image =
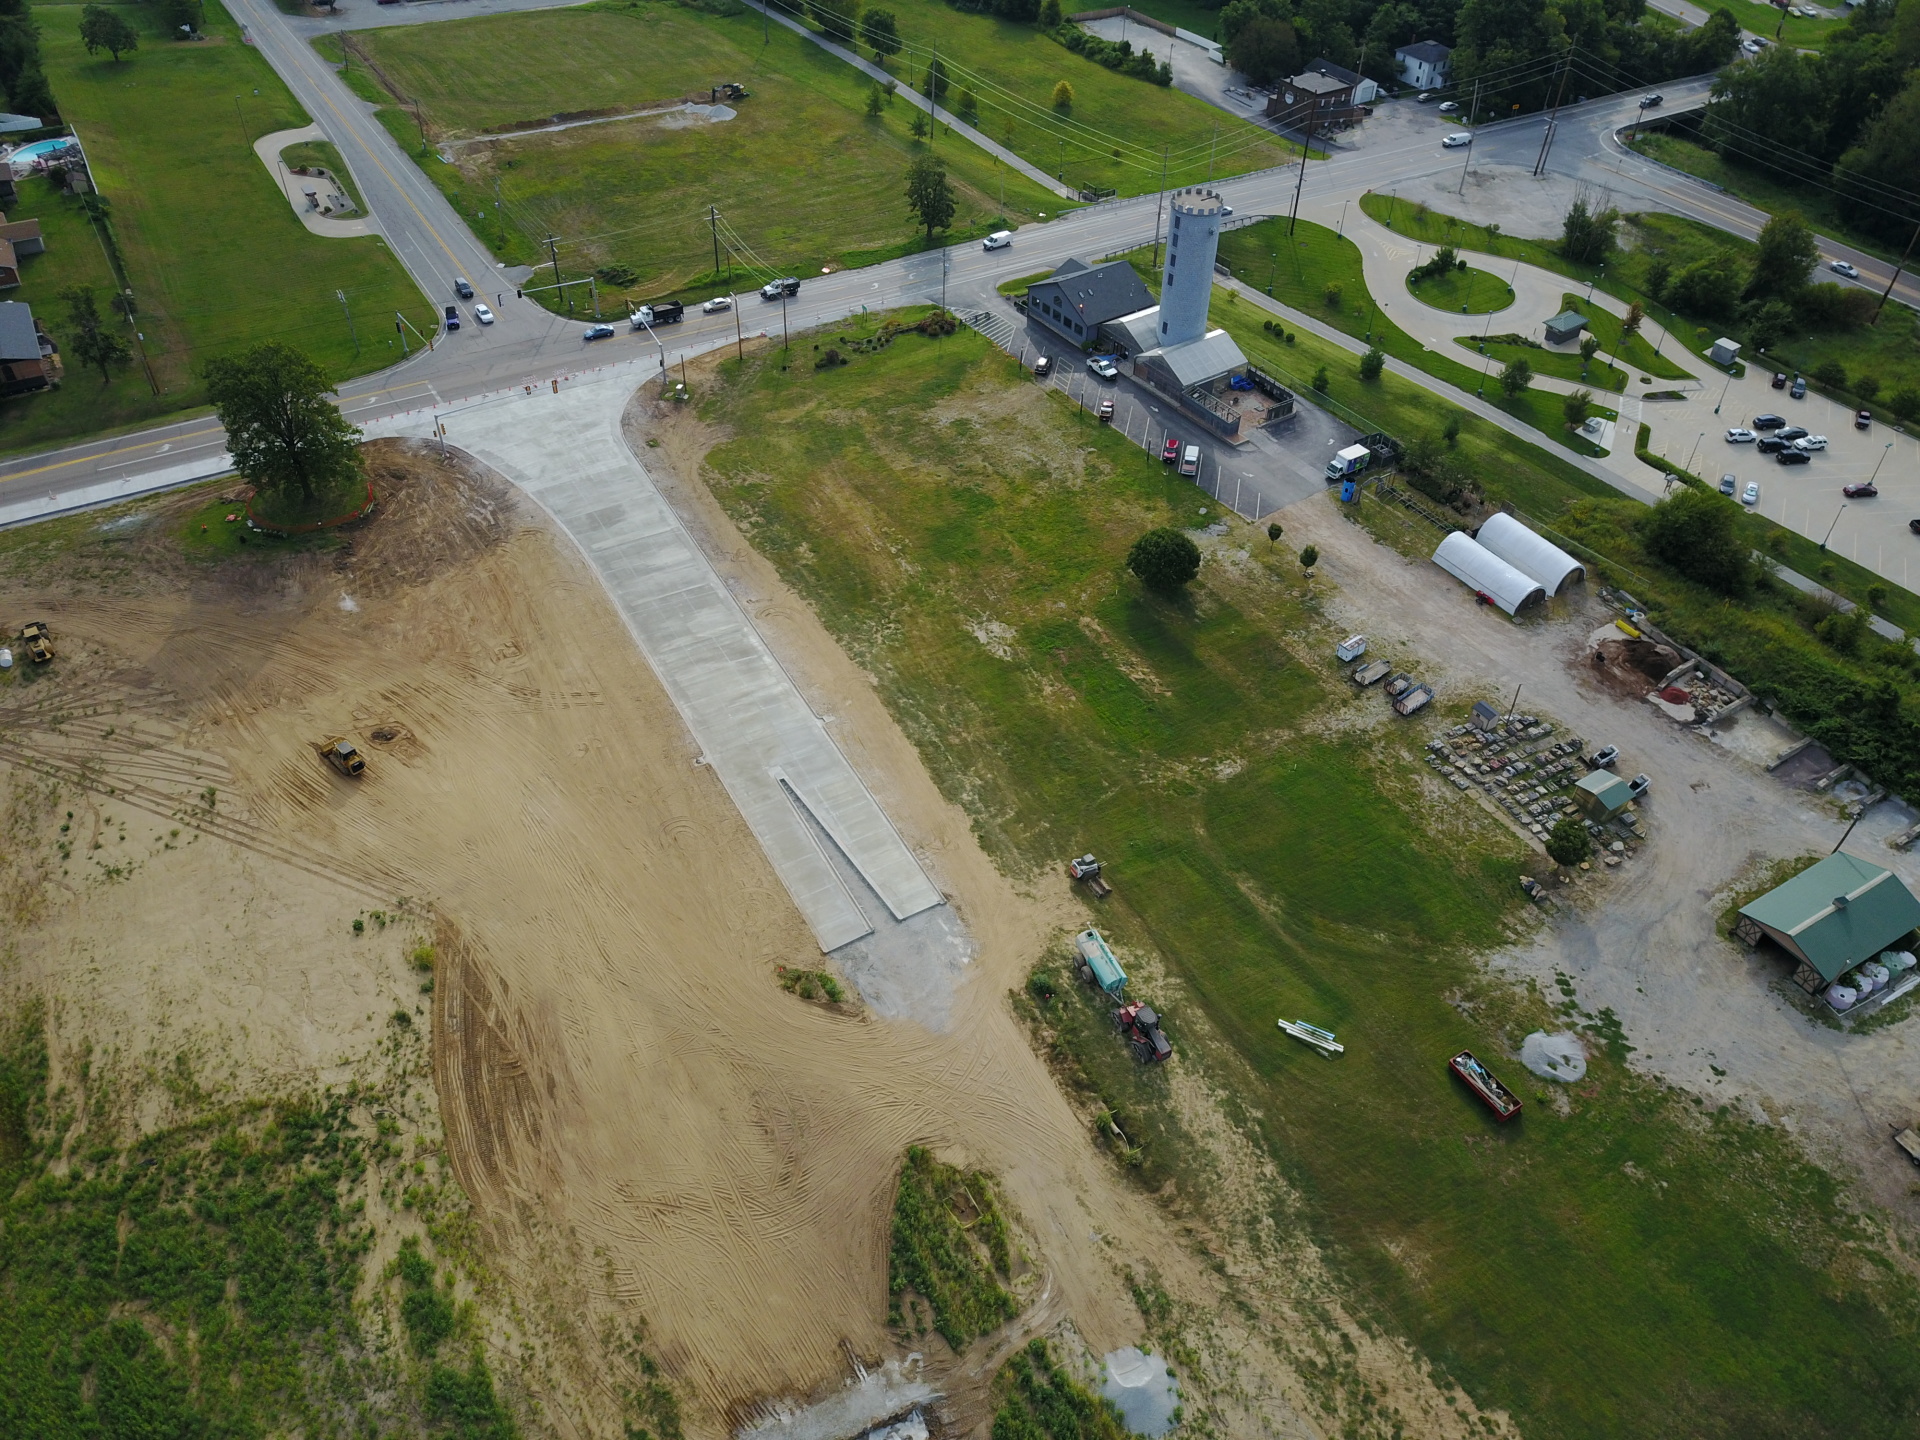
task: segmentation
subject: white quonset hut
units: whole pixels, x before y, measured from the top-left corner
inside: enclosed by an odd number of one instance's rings
[[[1480,528],[1474,538],[1481,546],[1540,584],[1549,596],[1558,596],[1570,581],[1584,578],[1584,567],[1571,556],[1511,516],[1496,512]]]
[[[1463,532],[1454,532],[1444,538],[1432,557],[1436,564],[1467,586],[1490,597],[1496,605],[1510,615],[1529,605],[1545,601],[1545,592],[1541,584],[1492,552]]]

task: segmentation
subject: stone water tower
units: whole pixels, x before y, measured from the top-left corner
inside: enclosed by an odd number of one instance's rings
[[[1157,341],[1160,348],[1166,349],[1203,338],[1208,330],[1208,312],[1219,234],[1225,208],[1218,193],[1199,187],[1176,191],[1171,198],[1171,218],[1163,273]]]

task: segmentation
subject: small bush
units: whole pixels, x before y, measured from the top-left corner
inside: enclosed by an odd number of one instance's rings
[[[1827,360],[1820,363],[1812,372],[1813,378],[1822,384],[1837,389],[1844,388],[1847,383],[1847,371],[1842,364],[1834,360]]]
[[[1362,381],[1376,381],[1384,369],[1385,354],[1378,346],[1369,348],[1360,358],[1358,372]]]
[[[1316,546],[1308,545],[1302,549],[1299,555],[1299,560],[1303,568],[1311,570],[1317,562],[1319,554]]]
[[[613,263],[596,269],[595,274],[598,280],[606,284],[619,287],[627,287],[636,284],[639,278],[638,272],[628,265],[617,263]]]
[[[1854,379],[1852,390],[1862,399],[1870,402],[1877,397],[1880,389],[1879,377],[1869,374],[1863,374]]]
[[[1329,282],[1324,286],[1323,293],[1324,302],[1329,309],[1339,309],[1343,294],[1343,286],[1338,282]]]
[[[1920,391],[1911,386],[1906,386],[1896,391],[1887,402],[1890,408],[1903,419],[1912,419],[1920,416]]]
[[[1055,110],[1064,113],[1071,110],[1075,97],[1073,88],[1069,82],[1063,79],[1057,82],[1051,93],[1051,104]]]
[[[1311,383],[1314,390],[1324,394],[1327,390],[1330,383],[1330,377],[1326,366],[1323,364],[1317,368]]]

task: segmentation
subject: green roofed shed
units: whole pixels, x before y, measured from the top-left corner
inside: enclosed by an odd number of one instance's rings
[[[1568,309],[1547,322],[1545,326],[1545,339],[1552,344],[1564,344],[1575,340],[1588,323],[1587,317]]]
[[[1831,855],[1742,908],[1740,914],[1829,982],[1888,948],[1920,924],[1920,902],[1888,869],[1842,852]]]
[[[1633,797],[1628,783],[1609,771],[1603,769],[1594,771],[1583,777],[1572,788],[1572,798],[1589,819],[1599,822],[1611,819],[1625,809]]]

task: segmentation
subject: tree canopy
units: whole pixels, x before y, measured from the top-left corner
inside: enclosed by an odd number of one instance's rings
[[[1640,520],[1640,539],[1649,553],[1685,576],[1721,594],[1735,596],[1746,593],[1754,576],[1749,544],[1738,533],[1742,513],[1736,504],[1706,489],[1683,486],[1648,510]]]
[[[245,479],[293,504],[309,504],[362,474],[358,445],[359,430],[347,422],[329,398],[335,390],[321,367],[303,352],[271,340],[238,355],[213,359],[204,369],[208,392],[227,434],[227,447],[236,469]]]
[[[872,9],[863,13],[860,31],[862,41],[878,60],[883,62],[901,50],[902,44],[895,14],[888,9]]]
[[[105,327],[99,314],[91,287],[71,284],[59,291],[57,297],[66,304],[69,331],[66,343],[68,352],[78,363],[100,369],[103,385],[111,382],[111,366],[124,363],[131,358],[131,349],[120,335]]]
[[[1255,85],[1270,85],[1298,73],[1301,65],[1300,47],[1294,27],[1285,20],[1260,16],[1241,26],[1225,50],[1229,67],[1241,72]],[[1244,4],[1247,0],[1235,0],[1235,4]]]
[[[908,208],[926,227],[927,237],[930,242],[936,230],[945,228],[951,223],[957,208],[956,196],[946,173],[943,160],[931,150],[916,157],[909,165],[906,176],[906,196]]]
[[[1199,550],[1190,536],[1182,531],[1168,527],[1158,527],[1142,534],[1130,548],[1126,567],[1148,588],[1163,594],[1176,593],[1197,576],[1200,564]]]
[[[82,10],[79,32],[81,41],[90,56],[105,48],[117,64],[122,54],[135,51],[138,47],[138,34],[132,25],[117,12],[89,2]]]

